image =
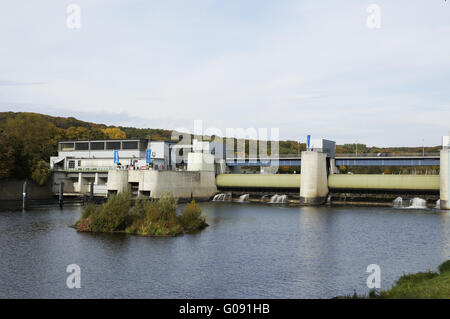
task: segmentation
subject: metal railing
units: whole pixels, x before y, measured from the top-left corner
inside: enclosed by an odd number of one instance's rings
[[[358,157],[436,157],[440,157],[440,152],[411,153],[393,152],[387,152],[383,153],[378,153],[336,153],[334,157],[339,158],[345,157],[343,158],[351,157],[349,158]],[[275,159],[280,158],[278,159],[289,158],[302,158],[297,154],[281,154],[275,158],[270,155],[262,157],[249,157],[248,155],[244,157],[241,156],[237,157],[227,157],[226,161],[251,160],[265,159],[269,160],[270,159]]]
[[[113,167],[80,167],[78,168],[53,168],[52,171],[54,171],[59,172],[57,171],[64,172],[107,172],[108,170],[117,169]]]
[[[382,152],[378,153],[357,153],[359,154],[353,153],[337,153],[336,152],[335,157],[440,157],[440,153],[438,152],[412,153],[392,152],[380,153]]]

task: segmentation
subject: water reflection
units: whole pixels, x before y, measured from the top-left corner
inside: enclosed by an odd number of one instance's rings
[[[0,211],[0,218],[0,297],[61,298],[98,297],[177,298],[303,298],[318,297],[325,298],[352,293],[355,288],[360,294],[369,291],[365,285],[367,264],[378,263],[382,270],[382,287],[387,288],[403,273],[433,269],[444,260],[450,258],[450,226],[448,213],[438,213],[434,210],[397,210],[390,208],[339,207],[295,207],[250,203],[213,202],[200,204],[210,226],[200,233],[173,238],[154,238],[115,234],[93,234],[79,233],[70,227],[80,216],[80,208],[49,209],[26,211]],[[82,289],[68,290],[65,285],[67,264],[78,263],[82,270]]]

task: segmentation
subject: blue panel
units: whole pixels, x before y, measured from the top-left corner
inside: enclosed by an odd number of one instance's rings
[[[147,149],[146,152],[146,162],[147,164],[151,163],[151,149]]]
[[[390,158],[392,159],[342,159],[336,160],[336,165],[339,166],[345,165],[343,166],[440,166],[440,159],[403,159],[405,158],[398,159]]]

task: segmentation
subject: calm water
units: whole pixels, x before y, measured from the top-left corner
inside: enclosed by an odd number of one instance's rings
[[[366,266],[375,262],[381,266],[382,288],[389,288],[402,273],[434,269],[443,261],[450,258],[450,214],[431,210],[401,210],[385,208],[335,207],[304,208],[246,203],[201,203],[210,227],[198,234],[172,238],[151,238],[112,234],[95,235],[77,232],[70,227],[80,216],[81,208],[72,208],[0,212],[0,297],[61,298],[255,298],[326,298],[354,292],[366,293]],[[81,289],[67,289],[66,284],[66,266],[73,263],[81,266]]]

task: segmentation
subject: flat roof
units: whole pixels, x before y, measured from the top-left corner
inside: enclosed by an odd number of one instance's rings
[[[142,139],[136,138],[138,139],[108,139],[90,140],[68,140],[57,142],[60,143],[68,143],[85,142],[107,142],[111,141],[115,142],[122,141],[152,141],[147,139]]]

